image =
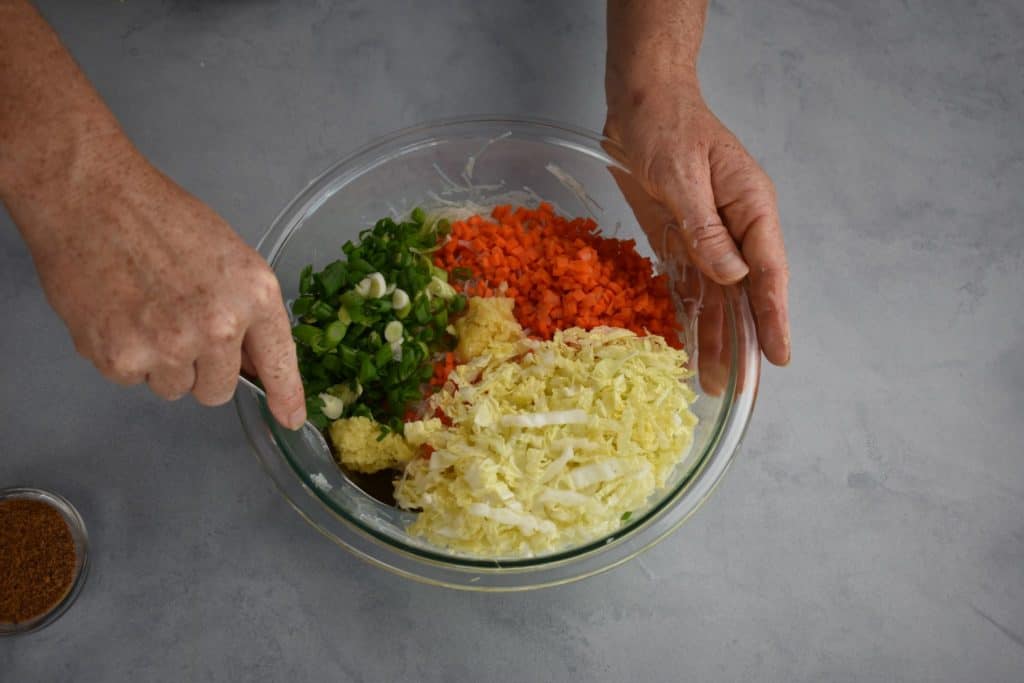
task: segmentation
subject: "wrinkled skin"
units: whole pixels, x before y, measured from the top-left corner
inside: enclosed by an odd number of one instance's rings
[[[245,244],[220,216],[129,150],[90,163],[89,173],[71,187],[53,181],[33,190],[35,202],[12,202],[12,216],[26,235],[47,297],[68,328],[77,349],[109,379],[125,386],[145,382],[157,395],[173,401],[190,393],[203,405],[223,404],[232,397],[243,361],[267,388],[269,407],[282,424],[297,428],[305,419],[304,400],[289,323],[275,275],[259,255]]]
[[[791,351],[787,300],[788,272],[773,183],[730,131],[707,109],[695,81],[675,80],[670,87],[641,88],[609,79],[608,94],[609,110],[604,134],[618,145],[610,145],[609,150],[632,171],[648,198],[633,198],[630,204],[652,202],[661,208],[661,218],[653,217],[658,210],[645,207],[647,231],[666,229],[672,234],[665,239],[674,261],[694,263],[712,281],[725,285],[746,281],[755,318],[759,344],[768,360],[781,366],[789,362]]]
[[[305,404],[289,322],[276,278],[270,268],[217,214],[153,167],[128,140],[114,117],[43,18],[27,0],[0,1],[0,198],[29,246],[49,302],[64,321],[79,352],[92,361],[107,378],[124,385],[146,382],[157,395],[171,400],[192,393],[200,403],[214,405],[231,399],[242,366],[264,383],[270,409],[281,424],[297,429],[305,419]]]

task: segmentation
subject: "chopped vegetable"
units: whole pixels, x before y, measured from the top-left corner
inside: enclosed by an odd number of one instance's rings
[[[650,260],[639,256],[633,242],[599,237],[593,220],[558,217],[549,204],[533,209],[496,206],[489,218],[448,208],[443,219],[416,208],[404,222],[384,218],[342,247],[345,257],[316,272],[309,266],[300,273],[299,295],[292,304],[295,336],[310,418],[327,431],[341,466],[360,473],[402,470],[394,485],[398,506],[419,512],[409,531],[457,553],[492,558],[529,556],[592,541],[625,525],[686,457],[697,420],[689,407],[696,398],[685,382],[690,375],[666,276],[654,274]]]
[[[466,362],[487,352],[495,347],[518,342],[524,337],[522,328],[516,320],[513,310],[514,300],[502,297],[484,298],[471,296],[465,313],[454,325],[458,342],[455,353],[459,361]],[[503,349],[496,349],[500,354]]]
[[[379,425],[367,417],[352,417],[334,421],[329,428],[329,435],[336,449],[339,462],[346,467],[356,472],[371,473],[402,466],[414,457],[414,451],[401,436],[393,433],[381,436]]]
[[[410,300],[408,295],[404,290],[396,288],[392,295],[392,308],[397,311],[403,309],[410,304]]]
[[[345,404],[340,398],[331,395],[327,393],[318,394],[323,404],[322,410],[323,416],[330,420],[336,420],[341,417],[344,410]]]
[[[480,296],[504,295],[515,299],[517,320],[533,335],[549,340],[556,330],[577,327],[588,329],[600,326],[627,328],[638,334],[662,335],[672,347],[681,348],[680,330],[666,275],[654,275],[651,261],[637,254],[634,242],[598,236],[595,221],[579,218],[570,220],[556,214],[550,204],[543,203],[535,209],[498,206],[491,211],[492,221],[477,215],[452,223],[451,237],[435,255],[435,264],[453,273],[454,286],[468,294]],[[464,282],[469,272],[476,275],[476,281]]]
[[[401,322],[397,320],[392,320],[385,325],[384,336],[385,340],[392,343],[402,341],[403,327]]]
[[[691,446],[696,418],[689,408],[696,397],[685,383],[687,355],[658,336],[640,337],[628,330],[600,327],[587,331],[577,328],[556,332],[551,341],[527,341],[503,355],[493,350],[453,369],[444,388],[427,402],[440,417],[406,424],[405,436],[411,447],[429,446],[431,457],[411,459],[394,491],[400,506],[421,511],[409,530],[433,543],[469,555],[496,557],[530,556],[589,541],[618,528],[634,510],[643,508],[649,496],[667,483],[670,474]]]
[[[377,271],[364,278],[356,285],[355,290],[358,295],[364,298],[370,298],[374,299],[382,297],[388,288],[383,275]]]
[[[360,416],[378,421],[388,430],[401,431],[408,406],[422,400],[421,384],[433,374],[432,357],[455,346],[448,328],[450,318],[465,308],[465,298],[447,283],[447,273],[432,263],[430,254],[438,248],[438,239],[449,229],[446,221],[429,221],[420,209],[406,221],[398,222],[386,217],[361,233],[358,243],[348,242],[342,248],[347,259],[334,261],[317,273],[309,266],[300,274],[299,295],[291,307],[298,321],[293,329],[310,420],[323,429],[331,419]]]

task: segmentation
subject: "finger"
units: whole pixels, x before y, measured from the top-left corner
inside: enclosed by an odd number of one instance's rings
[[[767,359],[775,365],[786,365],[791,359],[791,343],[788,314],[788,287],[789,273],[777,217],[773,215],[755,221],[745,234],[742,246],[743,252],[751,266],[749,293],[756,324],[759,343]]]
[[[703,277],[696,268],[691,265],[684,263],[670,270],[671,284],[675,292],[682,314],[681,321],[684,325],[681,338],[684,343],[685,350],[689,356],[689,367],[693,367],[696,360],[697,342],[696,336],[703,296]]]
[[[750,267],[749,291],[757,328],[759,344],[770,362],[781,366],[789,362],[791,349],[788,315],[788,270],[774,187],[770,179],[738,142],[712,149],[713,188],[722,214],[734,237],[741,245],[743,255]]]
[[[685,159],[675,159],[651,170],[651,181],[659,191],[677,219],[685,241],[686,250],[694,264],[711,279],[721,284],[731,284],[742,280],[749,270],[738,250],[735,241],[718,213],[712,188],[710,161],[700,155],[693,155]]]
[[[253,365],[257,375],[266,390],[268,406],[275,417],[282,425],[294,429],[300,428],[306,419],[305,400],[301,379],[298,371],[296,351],[287,317],[282,306],[279,312],[274,313],[251,326],[245,337],[244,348]]]
[[[737,395],[744,393],[748,371],[748,362],[755,362],[759,368],[760,353],[750,354],[746,353],[746,349],[756,342],[756,328],[753,340],[748,337],[748,329],[742,317],[738,315],[734,319],[733,324],[723,317],[722,332],[725,347],[722,355],[723,363],[731,363],[734,353],[737,362],[735,391]],[[730,288],[723,291],[723,307],[728,299],[733,311],[739,312],[743,309],[745,289]]]
[[[196,375],[193,364],[181,364],[179,365],[162,365],[153,370],[147,375],[146,380],[153,393],[167,400],[175,401],[183,397],[191,391],[195,383]]]
[[[88,349],[85,353],[105,378],[121,386],[132,386],[144,382],[147,377],[147,368],[151,365],[153,354],[147,345],[135,341],[128,335],[123,335],[119,342],[112,343],[94,342],[88,345]],[[84,343],[82,349],[87,348]]]
[[[791,349],[788,315],[788,269],[774,189],[769,178],[745,152],[720,159],[715,182],[715,191],[721,202],[721,211],[736,239],[740,242],[743,255],[750,267],[749,291],[757,328],[759,344],[768,360],[777,365],[784,365],[790,361]]]
[[[234,394],[241,365],[241,338],[200,355],[196,362],[196,378],[192,393],[199,403],[209,406],[221,405],[229,401]]]
[[[713,283],[707,283],[703,304],[698,318],[697,331],[697,347],[699,380],[704,391],[711,396],[720,396],[728,383],[729,370],[731,359],[726,341],[726,319],[721,286]]]

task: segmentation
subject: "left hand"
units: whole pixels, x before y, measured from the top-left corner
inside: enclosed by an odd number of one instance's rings
[[[773,183],[732,133],[708,109],[696,84],[675,84],[671,87],[609,90],[609,108],[604,135],[620,145],[626,163],[650,197],[667,209],[683,239],[671,242],[708,277],[722,285],[733,284],[747,278],[752,309],[755,316],[759,343],[767,359],[778,366],[789,363],[791,352],[787,292],[789,275]]]

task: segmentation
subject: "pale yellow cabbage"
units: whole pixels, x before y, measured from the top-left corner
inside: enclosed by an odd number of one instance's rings
[[[447,428],[437,418],[407,424],[404,435],[411,446],[430,445],[433,456],[411,460],[396,487],[396,499],[403,508],[422,510],[408,531],[454,551],[481,557],[510,557],[534,555],[590,541],[619,528],[624,514],[643,507],[652,493],[658,490],[690,447],[697,419],[689,408],[696,396],[687,385],[686,355],[655,336],[639,337],[627,330],[602,327],[589,332],[576,328],[560,332],[549,342],[525,341],[501,344],[454,370],[447,388],[431,398],[431,407],[443,410],[453,424]],[[521,360],[510,360],[526,350]]]

